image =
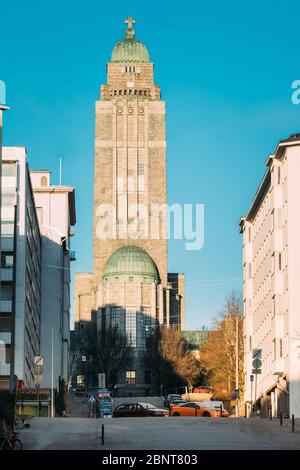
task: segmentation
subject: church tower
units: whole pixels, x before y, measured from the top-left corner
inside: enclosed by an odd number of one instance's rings
[[[113,47],[111,60],[107,65],[107,83],[101,86],[100,95],[96,103],[94,182],[94,273],[78,273],[75,277],[75,320],[77,328],[82,322],[90,320],[92,311],[100,317],[106,316],[106,321],[117,322],[126,334],[136,351],[136,359],[145,345],[145,337],[158,325],[174,325],[183,326],[184,305],[183,300],[184,278],[182,274],[167,274],[166,181],[166,148],[165,105],[160,96],[160,87],[154,83],[154,65],[145,46],[135,38],[134,19],[130,16],[125,22],[127,26],[124,38]],[[135,384],[143,384],[146,380],[136,364]]]

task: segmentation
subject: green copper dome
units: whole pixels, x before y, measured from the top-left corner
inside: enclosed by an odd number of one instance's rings
[[[140,282],[147,283],[159,282],[160,280],[158,270],[154,262],[145,250],[136,246],[129,245],[120,248],[111,255],[105,266],[102,279],[104,283]]]
[[[130,62],[139,63],[145,63],[149,62],[149,54],[145,46],[138,40],[134,39],[135,32],[131,26],[136,22],[132,17],[128,17],[128,19],[124,22],[128,24],[128,28],[125,33],[126,34],[126,38],[117,43],[114,48],[112,52],[111,62],[117,62],[126,63]]]

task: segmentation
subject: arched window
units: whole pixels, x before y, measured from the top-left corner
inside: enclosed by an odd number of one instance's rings
[[[41,186],[47,186],[47,180],[46,176],[43,176],[41,179]]]

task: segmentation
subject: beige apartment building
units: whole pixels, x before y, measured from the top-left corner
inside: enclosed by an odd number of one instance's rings
[[[146,337],[159,325],[176,325],[183,328],[184,316],[184,274],[168,273],[167,262],[167,241],[164,209],[155,214],[159,206],[167,203],[165,104],[160,95],[160,87],[154,83],[154,65],[145,46],[135,38],[134,21],[130,16],[126,21],[128,26],[124,38],[113,47],[111,60],[107,65],[107,83],[102,85],[96,105],[94,187],[94,268],[92,273],[76,273],[75,278],[75,328],[84,328],[85,322],[90,321],[93,313],[97,315],[100,325],[102,319],[118,325],[127,336],[133,349],[135,359],[132,370],[120,371],[119,382],[139,386],[151,383],[150,371],[143,371],[139,364],[139,356],[145,345]],[[103,233],[108,226],[109,236]]]
[[[282,411],[285,416],[300,417],[300,238],[300,133],[279,142],[274,153],[267,159],[267,169],[246,216],[241,218],[240,227],[243,238],[245,352],[244,362],[245,384],[245,399],[248,404],[255,402],[262,416],[267,416],[269,412],[275,417]],[[252,354],[254,349],[262,349],[261,373],[253,377]]]

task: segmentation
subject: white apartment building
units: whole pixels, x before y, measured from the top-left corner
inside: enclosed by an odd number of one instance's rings
[[[70,340],[70,261],[75,259],[74,252],[70,252],[70,238],[73,234],[70,227],[76,224],[75,205],[75,192],[73,187],[57,185],[51,185],[50,172],[46,170],[30,171],[36,209],[40,227],[42,246],[42,264],[41,301],[41,354],[44,358],[43,378],[42,387],[51,387],[51,371],[52,329],[53,327],[54,386],[58,388],[58,380],[59,376],[67,382],[69,378],[69,366],[70,360],[69,356]]]
[[[300,133],[279,142],[274,154],[270,155],[267,161],[267,169],[246,216],[241,218],[240,229],[243,236],[244,304],[245,318],[244,322],[245,342],[244,371],[245,375],[245,400],[248,404],[256,402],[262,416],[267,416],[270,411],[275,418],[281,411],[287,416],[300,418]],[[262,359],[261,374],[256,375],[257,380],[251,381],[252,369],[252,351],[256,348],[262,350]]]
[[[53,367],[54,387],[58,387],[58,376],[68,381],[69,375],[70,293],[70,262],[74,256],[70,250],[71,226],[75,224],[75,202],[74,189],[66,186],[54,186],[50,184],[50,173],[46,171],[29,172],[27,160],[25,147],[4,147],[2,154],[2,203],[1,226],[1,287],[0,310],[0,388],[7,388],[18,379],[27,387],[35,387],[35,376],[34,357],[42,354],[44,359],[41,387],[51,387],[51,373],[52,327],[53,339],[54,362]]]
[[[15,376],[29,387],[34,385],[34,357],[40,353],[41,287],[41,240],[29,173],[26,158],[26,149],[22,147],[4,147],[2,153],[2,202],[1,225],[1,289],[0,312],[0,388],[8,388]]]

